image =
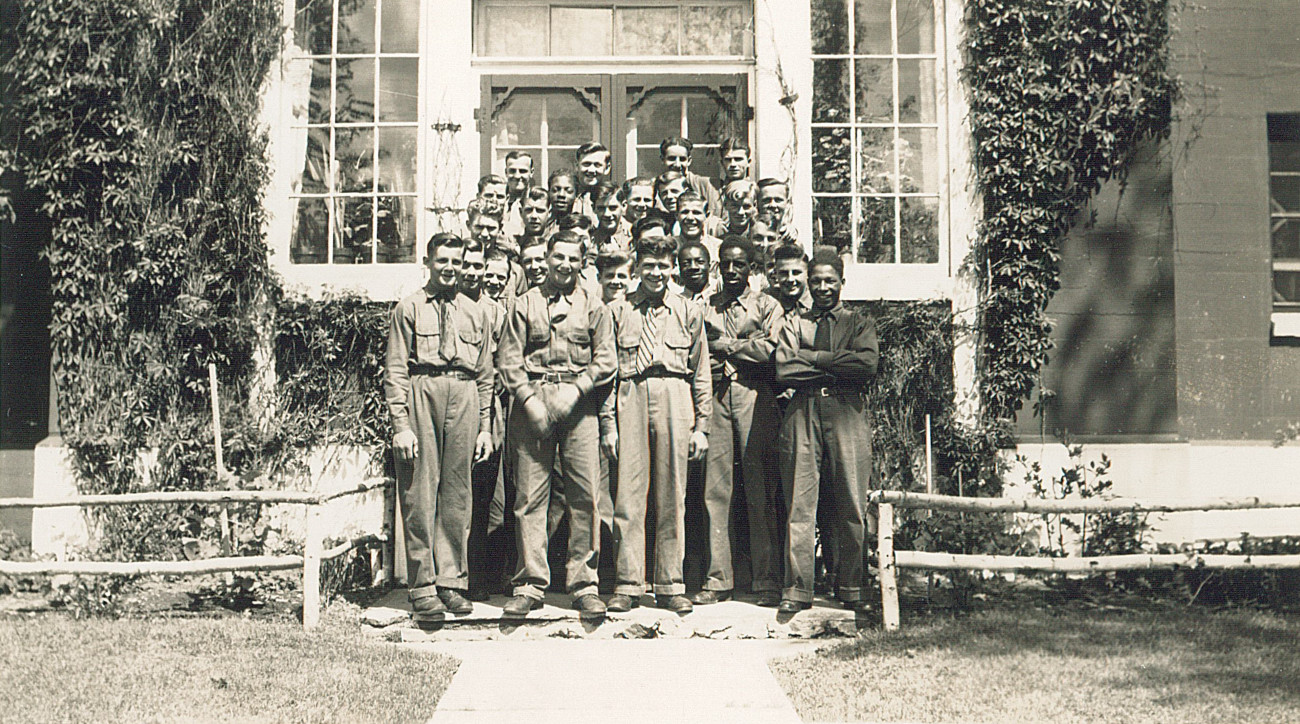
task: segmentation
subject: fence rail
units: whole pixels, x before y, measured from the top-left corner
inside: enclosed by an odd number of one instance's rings
[[[1175,500],[1107,499],[1061,500],[971,498],[899,491],[872,491],[868,499],[878,507],[878,549],[883,623],[886,630],[897,630],[900,625],[897,574],[898,567],[924,570],[1027,571],[1067,573],[1085,573],[1149,569],[1270,570],[1300,568],[1300,555],[1238,555],[1193,553],[1141,554],[1062,558],[995,555],[974,555],[894,549],[893,507],[980,513],[1012,512],[1044,514],[1207,511],[1300,508],[1300,499],[1271,499],[1258,497]]]

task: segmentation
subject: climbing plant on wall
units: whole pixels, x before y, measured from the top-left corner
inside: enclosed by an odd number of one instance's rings
[[[969,0],[966,4],[964,78],[969,89],[976,180],[984,211],[970,270],[981,279],[980,388],[986,419],[1011,418],[1026,399],[1049,355],[1051,329],[1044,310],[1059,285],[1060,242],[1093,194],[1109,179],[1122,178],[1136,149],[1145,141],[1167,136],[1178,85],[1169,68],[1169,0]]]

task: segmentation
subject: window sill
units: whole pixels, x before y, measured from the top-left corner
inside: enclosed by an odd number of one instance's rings
[[[895,300],[923,300],[941,298],[951,298],[953,294],[953,280],[945,273],[944,264],[860,264],[849,264],[845,269],[845,280],[841,297],[847,301]]]
[[[358,293],[373,301],[396,301],[420,288],[424,284],[424,266],[416,263],[372,264],[359,265],[299,264],[286,263],[282,256],[274,267],[290,287],[295,288],[311,297],[317,297],[328,290],[338,292],[349,291]]]
[[[1271,335],[1272,339],[1289,345],[1300,345],[1300,309],[1292,311],[1274,311],[1271,315],[1272,328]]]

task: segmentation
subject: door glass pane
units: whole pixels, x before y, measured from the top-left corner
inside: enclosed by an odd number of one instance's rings
[[[653,177],[661,173],[664,169],[657,146],[652,147],[638,148],[636,155],[637,163],[635,169],[629,169],[629,176]]]
[[[849,52],[847,31],[848,21],[846,0],[811,0],[811,38],[813,54],[845,54]]]
[[[855,0],[855,55],[888,55],[892,53],[891,34],[891,0]]]
[[[892,121],[892,105],[893,85],[891,60],[860,59],[855,61],[856,83],[856,107],[857,121],[865,123],[887,123]]]
[[[490,128],[490,154],[495,163],[494,170],[500,174],[504,169],[504,155],[511,150],[528,150],[537,162],[535,175],[541,183],[552,170],[575,166],[574,152],[581,144],[601,138],[601,117],[597,107],[602,101],[599,87],[579,89],[569,87],[535,88],[514,89],[494,88],[492,95],[494,111]]]
[[[938,222],[939,202],[937,198],[910,198],[901,198],[901,222],[900,235],[902,257],[901,263],[936,263],[938,259],[939,244],[938,239]]]
[[[731,134],[735,131],[735,104],[733,99],[722,100],[712,93],[687,91],[679,91],[686,102],[687,125],[686,123],[687,137],[696,143],[715,142]]]
[[[903,123],[935,123],[936,116],[935,61],[929,60],[898,59],[899,73],[899,120]]]
[[[335,231],[333,249],[333,262],[337,264],[367,263],[371,261],[374,197],[340,198],[336,201]]]
[[[1270,178],[1271,213],[1300,212],[1300,176],[1274,176]]]
[[[1300,303],[1300,272],[1279,271],[1275,270],[1273,275],[1274,281],[1274,303],[1281,303],[1288,306]]]
[[[630,116],[635,119],[639,141],[644,144],[656,144],[665,138],[682,135],[682,115],[680,98],[669,94],[663,94],[653,90],[642,95],[644,87],[628,88]]]
[[[899,152],[900,170],[899,191],[906,193],[939,193],[939,167],[937,130],[930,129],[905,128],[900,130]]]
[[[548,136],[547,141],[549,145],[571,145],[575,147],[599,138],[599,114],[588,106],[577,90],[564,89],[548,96],[546,106],[546,115],[548,126]]]
[[[579,7],[552,7],[551,12],[551,56],[606,56],[612,54],[612,8]]]
[[[895,263],[895,208],[896,198],[867,198],[860,198],[860,213],[858,223],[858,235],[860,242],[858,261],[868,263]]]
[[[934,53],[934,43],[935,37],[933,0],[898,0],[897,14],[898,30],[898,52],[902,54],[927,54]]]
[[[311,54],[320,55],[329,55],[332,51],[332,24],[333,0],[298,0],[295,14],[294,43],[297,47]]]
[[[381,127],[379,131],[379,144],[378,148],[379,168],[378,192],[415,193],[416,145],[417,129],[413,127]]]
[[[337,59],[337,83],[335,91],[335,123],[366,123],[374,121],[374,60],[369,58]]]
[[[508,94],[504,89],[493,92],[493,106],[496,110],[493,116],[492,132],[496,146],[532,145],[540,145],[544,97],[544,93],[539,91],[515,91]]]
[[[293,263],[325,263],[327,259],[328,208],[326,199],[320,198],[300,198],[297,202],[297,207],[294,219],[292,235],[291,255]]]
[[[379,243],[377,249],[378,263],[407,263],[415,261],[415,234],[414,197],[379,196],[377,200],[377,210],[376,235]]]
[[[387,53],[418,53],[418,32],[420,24],[420,0],[384,0],[382,8],[381,51]]]
[[[744,41],[747,30],[743,10],[737,6],[700,6],[684,8],[682,12],[683,41],[682,55],[742,55],[744,51]]]
[[[485,54],[491,56],[547,56],[546,32],[549,9],[544,6],[511,7],[507,6],[489,6],[484,9],[485,37]]]
[[[375,52],[375,0],[343,0],[339,2],[338,45],[338,54],[366,54]]]
[[[385,58],[380,60],[379,121],[417,121],[418,101],[418,58]]]
[[[549,174],[562,169],[573,170],[575,165],[574,153],[577,148],[562,148],[558,149],[552,148],[547,151],[547,177],[542,180],[544,182],[549,178]]]
[[[678,8],[654,7],[652,8],[622,8],[614,10],[614,42],[615,52],[619,55],[649,56],[654,55],[676,55],[678,51]]]
[[[1272,236],[1272,255],[1274,260],[1284,259],[1295,260],[1300,260],[1300,220],[1275,220],[1271,221],[1273,229]]]

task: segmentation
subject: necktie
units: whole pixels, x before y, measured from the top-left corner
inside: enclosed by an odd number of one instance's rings
[[[739,318],[741,306],[737,300],[733,300],[724,312],[723,316],[724,328],[727,337],[733,340],[737,339],[739,328]],[[734,379],[738,370],[729,358],[724,360],[723,365],[724,375],[729,379]]]
[[[452,302],[445,297],[440,297],[438,307],[440,318],[440,331],[439,354],[444,365],[450,365],[456,356],[456,334],[451,312],[453,307]]]
[[[824,313],[817,319],[813,347],[814,350],[827,351],[831,350],[831,327],[832,319],[830,313]]]
[[[639,375],[644,373],[654,362],[654,353],[658,340],[658,331],[661,319],[661,312],[667,309],[661,305],[656,305],[648,308],[644,317],[642,334],[639,341],[637,353],[634,364],[635,373]]]

